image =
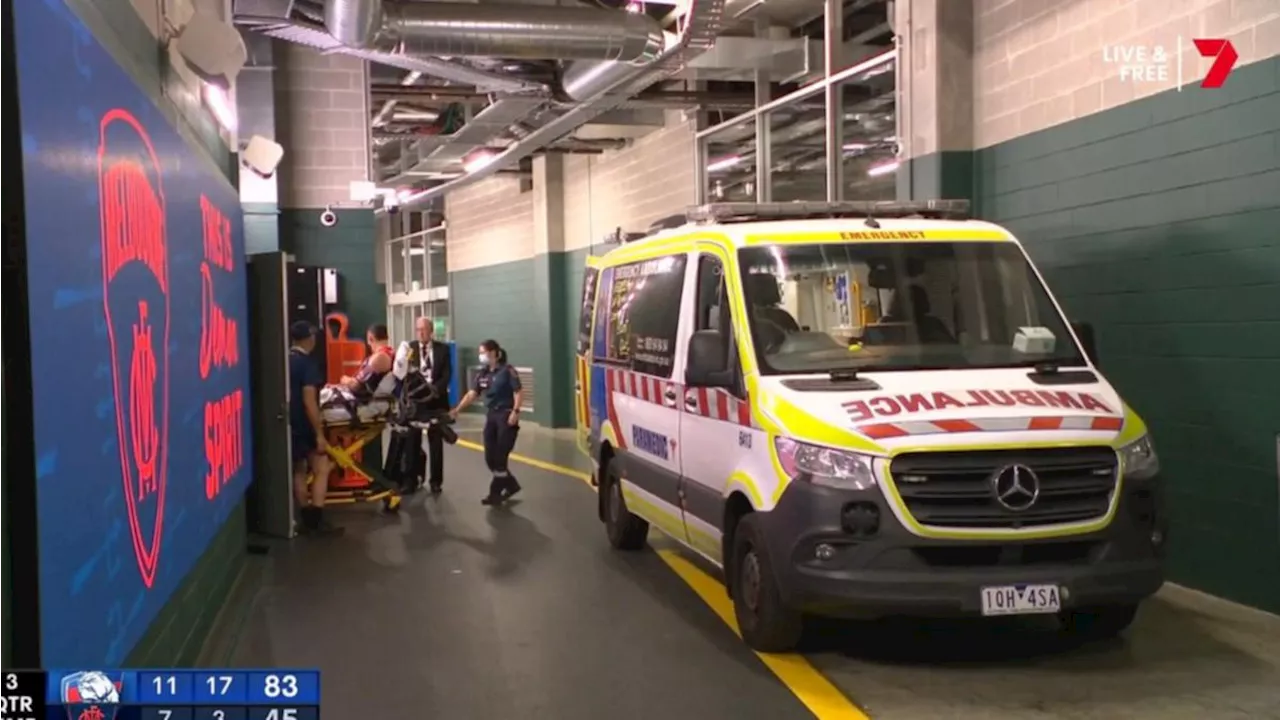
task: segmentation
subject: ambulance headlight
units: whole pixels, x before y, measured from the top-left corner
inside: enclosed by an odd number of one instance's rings
[[[782,469],[790,478],[839,489],[861,490],[873,487],[876,483],[873,471],[871,457],[841,450],[802,443],[788,438],[775,438],[775,447]]]
[[[1123,474],[1126,479],[1139,480],[1151,478],[1159,473],[1159,463],[1157,455],[1149,435],[1145,435],[1135,441],[1122,447],[1118,451]]]

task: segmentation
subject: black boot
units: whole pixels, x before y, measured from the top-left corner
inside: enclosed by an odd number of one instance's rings
[[[522,489],[520,484],[513,475],[508,474],[504,479],[502,491],[503,499],[507,500],[517,494]]]
[[[491,481],[488,495],[481,500],[482,505],[493,506],[500,504],[504,499],[504,488],[503,479],[495,475]]]
[[[309,507],[305,509],[304,524],[308,526],[307,534],[316,536],[331,537],[341,536],[344,532],[343,528],[333,525],[325,519],[321,508],[313,507]]]

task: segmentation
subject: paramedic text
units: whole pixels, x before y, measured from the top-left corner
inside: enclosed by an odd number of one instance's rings
[[[24,671],[18,672],[5,671],[3,680],[4,684],[3,693],[0,697],[0,720],[44,720],[47,714],[45,703],[47,689],[45,673]]]
[[[1118,66],[1120,81],[1130,83],[1166,83],[1171,81],[1173,74],[1170,68],[1170,54],[1160,45],[1151,46],[1141,45],[1110,45],[1103,48],[1103,59],[1105,63]]]
[[[201,379],[208,379],[215,369],[229,369],[238,365],[241,357],[238,346],[239,330],[235,319],[228,317],[216,300],[214,271],[234,272],[236,261],[233,254],[230,222],[217,206],[206,197],[201,196],[201,206],[203,222],[204,260],[201,265],[202,285],[201,336],[199,358]],[[244,465],[243,426],[244,410],[243,389],[236,389],[217,399],[206,402],[204,417],[206,458],[209,466],[206,481],[206,497],[212,501]]]

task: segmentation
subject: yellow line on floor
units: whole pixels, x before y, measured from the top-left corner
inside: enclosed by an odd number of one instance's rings
[[[757,656],[802,703],[820,720],[869,720],[871,719],[800,654],[773,654],[756,652]],[[723,584],[674,550],[657,550],[658,555],[737,636],[741,637],[731,603]],[[541,460],[512,453],[509,458],[520,463],[582,481],[592,488],[590,474]],[[476,443],[460,439],[456,444],[467,449],[482,452],[484,447]]]
[[[810,663],[802,655],[793,653],[775,654],[755,652],[757,656],[819,720],[869,720],[868,716],[851,701]],[[723,584],[674,550],[659,550],[658,555],[720,618],[735,634],[740,635],[732,605]]]
[[[587,473],[512,452],[510,459],[533,467],[580,480],[590,486],[591,482],[591,475]],[[483,452],[483,445],[459,438],[455,445],[471,450]]]

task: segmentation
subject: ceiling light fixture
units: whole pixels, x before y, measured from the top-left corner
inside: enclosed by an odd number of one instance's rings
[[[897,161],[893,161],[870,167],[866,174],[871,177],[877,177],[893,173],[899,168],[900,163]]]
[[[234,132],[238,126],[236,110],[227,91],[219,85],[204,81],[202,93],[204,102],[217,122],[225,129],[230,132]]]
[[[493,163],[497,156],[488,150],[482,150],[467,157],[463,162],[463,168],[467,174],[475,173]]]
[[[741,156],[728,156],[711,162],[707,165],[706,170],[711,173],[720,172],[731,168],[741,163]]]

